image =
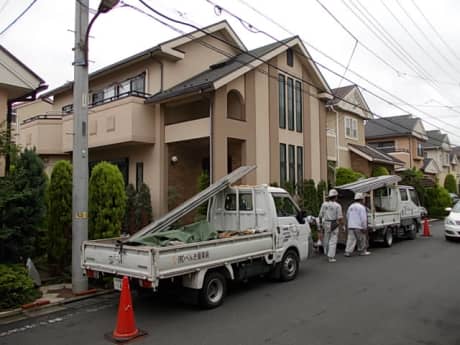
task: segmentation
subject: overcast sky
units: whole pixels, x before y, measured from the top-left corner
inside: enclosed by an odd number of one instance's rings
[[[350,67],[345,77],[397,106],[391,105],[363,90],[364,95],[373,112],[381,116],[387,116],[411,113],[422,118],[426,129],[441,129],[448,134],[452,143],[460,145],[460,27],[460,0],[415,0],[418,9],[411,0],[320,0],[351,33],[337,23],[316,0],[285,0],[281,1],[261,0],[211,0],[255,26],[279,39],[297,34],[304,40],[314,60],[342,76],[356,42],[355,38],[359,41],[350,63]],[[30,10],[8,30],[0,36],[0,43],[44,79],[53,88],[73,79],[73,56],[75,0],[37,0]],[[90,72],[176,36],[177,32],[130,8],[120,6],[112,11],[99,17],[91,30],[90,51]],[[170,16],[201,26],[227,19],[249,49],[274,41],[262,33],[252,33],[224,11],[218,16],[212,4],[205,0],[145,0],[148,4]],[[30,4],[31,0],[0,0],[0,32]],[[351,83],[320,67],[331,88]],[[138,0],[123,0],[128,3],[150,13]],[[100,0],[91,1],[90,8],[97,9]],[[190,28],[171,23],[180,30],[190,32]],[[339,64],[332,61],[316,49],[335,59]],[[259,13],[248,7],[245,3],[256,9]],[[440,39],[432,27],[441,35]]]

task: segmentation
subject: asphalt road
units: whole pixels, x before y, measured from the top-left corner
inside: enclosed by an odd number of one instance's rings
[[[395,243],[392,248],[375,248],[371,256],[347,258],[340,255],[336,264],[328,264],[324,257],[315,257],[303,265],[297,280],[287,283],[280,283],[263,280],[257,280],[233,287],[224,305],[217,309],[206,311],[178,302],[172,298],[134,298],[134,308],[138,327],[147,330],[149,334],[143,338],[136,340],[135,344],[245,345],[274,344],[322,344],[409,345],[460,344],[460,243],[446,242],[442,235],[442,222],[432,224],[433,237]],[[109,295],[70,304],[54,313],[0,326],[0,344],[26,345],[31,344],[110,344],[104,338],[104,333],[112,331],[115,323],[117,307],[117,295]]]

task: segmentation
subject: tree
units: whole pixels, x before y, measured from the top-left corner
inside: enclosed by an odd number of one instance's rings
[[[436,184],[435,187],[427,188],[425,201],[425,205],[428,211],[429,215],[433,217],[440,218],[446,216],[445,208],[451,206],[452,202],[451,198],[447,190],[448,189],[443,188]]]
[[[89,183],[89,234],[91,239],[108,238],[119,236],[123,223],[126,205],[126,196],[123,177],[118,167],[107,162],[100,162],[93,168],[91,177]]]
[[[208,174],[207,171],[202,171],[198,178],[197,185],[198,183],[198,190],[201,191],[205,189],[209,186],[210,182],[210,179]],[[199,206],[197,210],[197,215],[196,220],[202,220],[206,218],[207,212],[207,208],[208,204],[206,201],[205,203]]]
[[[145,184],[143,182],[140,188],[136,195],[135,201],[136,201],[135,213],[136,223],[136,232],[142,228],[147,225],[152,221],[153,217],[151,202],[151,197],[149,187]]]
[[[45,197],[46,179],[44,171],[43,163],[34,150],[26,149],[21,153],[9,175],[0,179],[0,261],[5,262],[7,261],[14,262],[24,261],[27,257],[33,257],[35,253],[35,241],[37,234],[45,216],[45,205],[44,201]]]
[[[445,179],[444,184],[444,188],[446,188],[449,193],[457,193],[457,183],[455,178],[454,175],[450,174],[448,174]]]
[[[302,198],[300,203],[303,210],[305,210],[310,214],[317,215],[319,211],[318,200],[318,196],[314,180],[310,179],[308,180],[304,180],[302,186]]]
[[[54,167],[52,172],[48,190],[48,208],[47,213],[48,217],[48,263],[55,265],[56,273],[63,273],[64,269],[71,263],[72,233],[72,166],[70,162],[65,160],[60,160]]]
[[[126,208],[125,213],[124,220],[123,233],[133,234],[137,231],[135,215],[136,205],[136,191],[132,183],[127,185],[126,190]]]
[[[334,185],[338,186],[349,183],[354,182],[364,177],[364,175],[358,172],[351,170],[353,169],[340,167],[336,169],[336,184]]]
[[[372,176],[375,177],[387,175],[389,175],[389,170],[388,172],[387,168],[386,168],[382,166],[377,166],[379,167],[375,167],[372,172]]]
[[[402,179],[400,183],[402,185],[407,185],[411,186],[415,188],[419,197],[420,201],[422,205],[425,205],[426,194],[426,190],[423,185],[422,183],[423,177],[423,172],[415,168],[411,169],[404,170],[399,174]]]

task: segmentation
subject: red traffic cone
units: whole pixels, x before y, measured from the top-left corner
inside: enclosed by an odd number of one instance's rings
[[[423,237],[431,237],[430,228],[429,223],[427,218],[424,219],[423,228]]]
[[[146,334],[146,332],[140,330],[136,327],[135,323],[134,312],[133,308],[131,295],[128,278],[125,276],[122,280],[122,287],[120,297],[116,327],[112,333],[107,335],[111,340],[117,343],[122,343],[131,340],[135,338]]]

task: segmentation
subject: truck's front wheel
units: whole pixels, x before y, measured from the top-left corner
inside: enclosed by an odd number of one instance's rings
[[[204,280],[203,286],[200,292],[200,306],[206,309],[211,309],[220,306],[223,302],[226,294],[227,286],[226,278],[219,272],[213,271],[215,272],[208,272]]]
[[[283,281],[289,281],[295,279],[298,273],[299,267],[299,257],[295,251],[293,250],[288,250],[285,254],[280,264],[280,280]]]

